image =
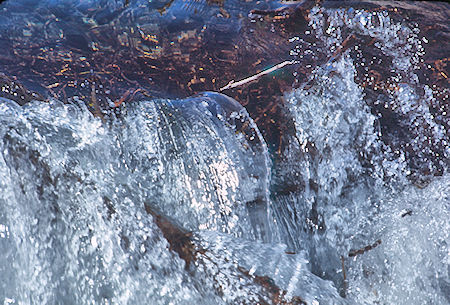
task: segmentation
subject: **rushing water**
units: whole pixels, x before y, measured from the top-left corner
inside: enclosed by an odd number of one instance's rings
[[[305,259],[301,257],[284,258],[283,246],[261,244],[255,240],[270,241],[275,230],[269,220],[268,195],[268,168],[267,149],[255,125],[241,106],[224,95],[206,94],[192,99],[175,101],[161,100],[141,103],[130,109],[123,120],[114,121],[108,128],[87,111],[55,102],[47,103],[36,102],[20,107],[7,100],[2,101],[2,260],[2,295],[17,302],[50,304],[55,303],[89,304],[94,303],[184,303],[201,302],[208,304],[220,302],[217,296],[210,296],[217,281],[224,292],[221,300],[233,303],[251,297],[254,287],[246,288],[232,262],[250,270],[260,267],[287,284],[289,275],[297,282],[299,274],[310,280],[303,287],[311,286],[306,295],[334,294],[331,285],[307,272]],[[146,211],[146,205],[164,212],[186,228],[196,231],[201,244],[214,259],[203,264],[191,275],[186,273],[183,261],[167,249],[168,245]],[[289,263],[305,269],[291,275]],[[300,292],[294,284],[289,293]],[[332,292],[321,291],[321,285]]]
[[[419,28],[390,16],[393,11],[331,7],[317,5],[308,10],[308,32],[291,34],[288,40],[292,60],[318,58],[308,77],[285,92],[283,110],[292,127],[283,137],[285,144],[278,153],[269,149],[257,120],[235,100],[225,94],[206,92],[182,99],[146,99],[126,104],[119,115],[100,117],[87,109],[91,100],[81,95],[69,97],[69,104],[53,99],[29,102],[19,107],[21,92],[5,85],[1,89],[10,99],[0,97],[0,303],[7,304],[303,304],[448,304],[450,300],[450,202],[448,84],[438,87],[423,77],[422,67],[427,38],[421,35]],[[202,17],[225,12],[215,6]],[[352,34],[358,40],[347,49],[343,49]],[[5,41],[5,21],[0,27],[0,41]],[[182,2],[176,1],[168,10],[181,10]],[[237,8],[225,5],[234,19]],[[144,5],[142,1],[131,2],[131,6]],[[148,9],[161,8],[159,1]],[[383,74],[388,64],[389,76]]]

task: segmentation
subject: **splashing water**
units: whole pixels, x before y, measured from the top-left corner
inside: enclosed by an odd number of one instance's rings
[[[256,124],[243,107],[225,95],[209,92],[181,100],[166,99],[136,102],[126,106],[125,114],[106,123],[95,117],[82,105],[65,105],[57,101],[46,103],[35,101],[22,106],[0,97],[0,302],[11,304],[281,304],[283,299],[294,304],[448,304],[450,292],[449,268],[450,194],[448,123],[444,105],[436,111],[431,105],[439,104],[436,89],[420,80],[419,70],[425,50],[418,28],[392,19],[388,12],[313,7],[308,14],[310,31],[328,62],[317,66],[303,85],[285,94],[285,109],[294,126],[281,157],[271,156]],[[383,86],[377,86],[370,68],[389,63],[389,74]],[[368,51],[360,42],[342,50],[351,35],[371,46]],[[161,215],[181,235],[169,234],[160,219]],[[290,55],[300,56],[297,48]]]
[[[449,294],[448,259],[449,223],[449,177],[447,172],[426,186],[411,183],[412,171],[419,168],[447,167],[449,154],[447,130],[431,113],[429,107],[434,99],[432,90],[426,85],[421,84],[415,74],[422,50],[417,34],[406,26],[392,21],[386,12],[368,13],[363,11],[338,9],[323,9],[315,7],[311,12],[311,25],[317,38],[322,41],[329,53],[330,61],[317,68],[307,83],[286,96],[288,109],[294,121],[295,131],[276,171],[273,196],[276,218],[281,225],[283,241],[294,251],[306,251],[312,272],[334,282],[343,297],[358,304],[447,304]],[[357,68],[364,64],[358,52],[346,51],[338,59],[333,56],[346,37],[343,33],[350,30],[353,34],[373,36],[384,57],[395,57],[393,69],[397,83],[403,82],[396,91],[386,97],[380,92],[376,101],[357,83]],[[402,118],[403,131],[414,145],[385,143],[381,118],[371,108],[384,98],[389,99],[389,108]]]
[[[300,275],[310,279],[311,287],[327,287],[329,296],[337,296],[332,286],[309,272],[300,254],[296,260],[301,271],[288,277],[290,258],[284,258],[283,248],[260,244],[249,240],[276,240],[276,232],[269,218],[267,149],[256,127],[243,108],[233,100],[220,94],[207,93],[185,100],[161,100],[141,103],[130,107],[124,120],[116,120],[108,128],[87,111],[55,102],[47,103],[34,102],[21,108],[3,98],[1,105],[1,210],[2,285],[0,292],[8,299],[21,304],[50,303],[79,304],[142,304],[191,304],[196,301],[205,304],[240,303],[263,298],[258,292],[261,288],[249,279],[245,284],[243,267],[251,270],[250,279],[259,266],[274,268],[271,272],[280,278],[280,285],[288,286],[289,279]],[[198,235],[200,251],[207,251],[212,261],[200,256],[194,273],[187,271],[185,262],[169,250],[169,245],[147,211],[148,207],[161,211],[186,228],[206,233]],[[267,255],[253,255],[249,249],[263,249]],[[215,237],[206,231],[228,233],[223,237]],[[290,296],[300,290],[290,287]],[[221,290],[222,298],[214,293]],[[229,268],[230,260],[237,262]],[[248,254],[242,258],[243,248]]]

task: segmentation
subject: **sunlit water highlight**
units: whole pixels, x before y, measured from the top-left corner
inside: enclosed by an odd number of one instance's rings
[[[286,94],[286,107],[295,127],[290,144],[284,152],[284,160],[273,169],[267,147],[255,123],[237,102],[223,95],[209,93],[183,100],[152,100],[129,105],[123,117],[104,123],[80,105],[64,105],[55,100],[50,103],[33,102],[21,107],[6,99],[0,100],[0,300],[7,304],[252,304],[259,302],[258,286],[242,277],[239,268],[270,278],[290,296],[300,296],[309,304],[445,304],[449,302],[450,179],[446,162],[442,163],[445,172],[426,185],[415,185],[410,181],[411,169],[402,150],[396,151],[383,142],[377,116],[372,113],[362,89],[355,81],[357,61],[347,53],[315,70],[308,84]],[[442,160],[448,161],[449,148],[444,127],[435,121],[427,106],[433,99],[434,91],[417,79],[415,67],[423,51],[414,29],[392,21],[386,13],[369,14],[362,11],[313,9],[310,15],[315,34],[333,53],[344,40],[339,30],[345,26],[355,32],[376,38],[384,55],[395,58],[392,65],[401,88],[390,97],[398,113],[403,115],[405,126],[415,137],[413,151],[444,147]],[[170,247],[151,215],[145,211],[149,205],[193,233],[199,248],[208,250],[208,259],[200,259],[187,271],[185,263]],[[293,185],[290,192],[277,191],[280,186]],[[372,249],[357,252],[372,245]]]

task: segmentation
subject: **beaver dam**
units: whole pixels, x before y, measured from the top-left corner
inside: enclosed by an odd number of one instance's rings
[[[449,95],[450,5],[443,2],[365,1],[141,0],[0,0],[0,304],[207,304],[450,304],[449,254],[450,232],[450,110]]]

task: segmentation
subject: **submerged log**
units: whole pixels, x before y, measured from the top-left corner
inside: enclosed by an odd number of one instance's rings
[[[24,105],[32,100],[36,100],[45,101],[45,97],[36,92],[33,92],[29,90],[22,84],[13,78],[9,77],[2,73],[0,73],[0,97],[6,98],[12,100],[16,102],[20,105]]]
[[[200,268],[195,267],[199,265],[203,265],[207,261],[217,264],[208,254],[208,249],[201,248],[196,244],[197,240],[193,236],[192,232],[187,231],[170,219],[157,211],[148,204],[145,204],[145,211],[152,216],[156,224],[169,244],[169,250],[177,254],[185,263],[186,269],[195,272],[201,272]],[[297,296],[287,297],[286,292],[276,285],[270,277],[252,274],[244,268],[237,266],[236,269],[231,271],[239,276],[246,285],[255,286],[250,290],[253,295],[248,297],[258,297],[258,304],[285,305],[302,305],[307,303]],[[220,277],[213,277],[211,281],[218,281],[214,285],[219,295],[221,292],[221,288]],[[239,300],[235,304],[250,304],[245,300]],[[202,274],[202,276],[208,276],[208,274]],[[243,285],[241,282],[239,285]]]

